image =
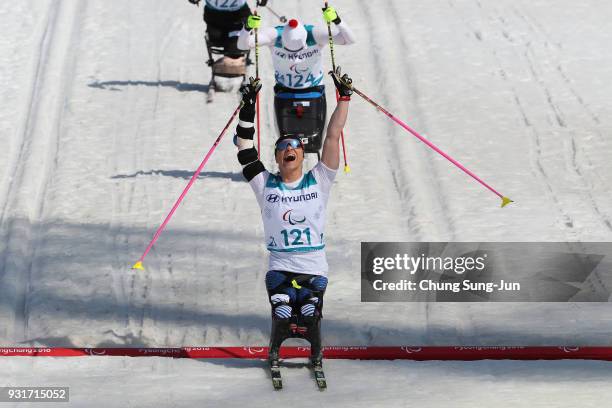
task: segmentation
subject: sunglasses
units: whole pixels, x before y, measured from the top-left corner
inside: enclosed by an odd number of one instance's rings
[[[276,143],[276,150],[279,151],[284,151],[288,148],[290,147],[294,149],[300,148],[304,148],[302,142],[298,139],[284,139]]]

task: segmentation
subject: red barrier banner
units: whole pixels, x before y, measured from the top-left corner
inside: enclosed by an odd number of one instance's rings
[[[323,349],[324,357],[328,359],[387,360],[413,360],[417,361],[436,360],[461,361],[490,360],[552,360],[575,359],[612,361],[612,347],[581,347],[559,346],[532,347],[526,346],[462,346],[430,347],[408,346],[380,347],[368,346],[328,346]],[[0,348],[0,356],[55,357],[100,356],[193,358],[198,359],[266,359],[268,355],[268,347],[184,347],[180,348]],[[310,353],[310,347],[281,347],[281,358],[307,358]]]

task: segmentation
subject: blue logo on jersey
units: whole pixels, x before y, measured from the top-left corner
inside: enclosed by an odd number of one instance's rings
[[[292,225],[303,223],[306,221],[306,217],[302,215],[302,219],[297,219],[293,218],[291,214],[293,210],[287,210],[283,215],[283,221],[288,222]]]
[[[269,194],[266,198],[267,201],[271,203],[275,203],[279,201],[281,197],[279,195],[275,194]]]

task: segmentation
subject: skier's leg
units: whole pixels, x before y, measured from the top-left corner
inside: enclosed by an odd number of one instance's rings
[[[305,325],[307,329],[305,338],[311,343],[311,361],[315,364],[320,364],[322,359],[321,328],[321,323],[323,304],[323,297],[328,281],[326,277],[322,276],[315,276],[308,280],[308,288],[302,293],[304,293],[300,308],[300,316],[301,320]]]
[[[300,306],[300,318],[301,324],[306,328],[304,335],[305,339],[310,343],[311,349],[311,359],[314,361],[320,361],[322,357],[321,346],[321,321],[320,306],[322,299],[322,295],[311,291],[307,299],[302,302]]]
[[[277,271],[269,271],[266,275],[266,285],[272,310],[272,322],[270,339],[269,360],[272,365],[278,364],[279,349],[283,341],[289,337],[289,325],[293,310],[292,304],[294,304],[296,295],[295,289],[287,285],[287,277],[283,272]]]
[[[316,303],[317,307],[316,308],[316,313],[321,319],[322,315],[323,301],[322,303],[324,293],[325,293],[328,282],[327,277],[323,276],[314,276],[308,280],[307,287],[320,299]]]
[[[272,319],[269,350],[269,361],[271,365],[278,365],[279,357],[279,353],[280,347],[282,343],[285,339],[289,337],[289,319],[277,319],[273,314]]]

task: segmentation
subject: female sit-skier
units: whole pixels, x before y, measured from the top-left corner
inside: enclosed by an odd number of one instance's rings
[[[311,361],[314,367],[321,367],[322,361],[320,319],[322,315],[323,295],[327,286],[328,265],[326,260],[324,234],[327,204],[332,184],[339,166],[339,140],[347,119],[349,103],[352,92],[351,79],[338,68],[336,72],[330,72],[340,95],[339,100],[329,122],[320,161],[308,172],[303,172],[304,148],[300,139],[289,136],[280,137],[275,144],[275,158],[279,170],[277,174],[269,173],[259,159],[253,141],[256,96],[261,87],[259,80],[252,79],[241,88],[244,105],[240,111],[235,140],[238,150],[238,159],[243,168],[243,174],[253,190],[261,211],[267,248],[269,252],[269,265],[265,280],[272,311],[272,324],[269,359],[272,368],[278,366],[280,345],[287,337],[303,337],[311,343]]]

